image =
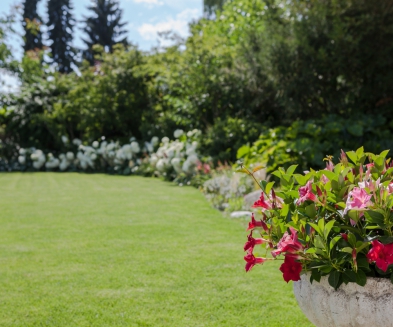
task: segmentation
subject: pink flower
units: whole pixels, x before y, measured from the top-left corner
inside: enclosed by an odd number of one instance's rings
[[[312,184],[310,180],[305,186],[299,188],[299,195],[300,197],[297,202],[298,205],[301,204],[307,200],[310,200],[315,202],[317,198],[316,199],[316,195],[312,193]]]
[[[247,231],[252,230],[259,227],[263,228],[266,231],[268,231],[268,227],[267,227],[266,223],[261,220],[260,221],[256,221],[254,217],[254,213],[252,213],[252,216],[251,221],[248,226]]]
[[[332,161],[330,159],[326,164],[326,170],[333,171],[334,167],[334,165]]]
[[[393,264],[393,243],[387,244],[385,245],[380,242],[376,240],[375,240],[370,243],[372,243],[372,247],[369,252],[368,251],[367,257],[370,263],[375,262],[377,267],[386,272],[390,264]]]
[[[252,251],[249,250],[247,255],[243,257],[246,262],[245,269],[247,273],[254,265],[259,264],[263,264],[266,260],[266,258],[259,257],[255,257],[252,252]]]
[[[321,179],[321,181],[325,184],[330,181],[324,174],[322,174]]]
[[[265,209],[272,209],[273,206],[272,205],[271,201],[269,199],[265,200],[264,197],[264,193],[262,192],[259,200],[256,201],[252,207],[255,208],[261,207]]]
[[[346,166],[347,166],[348,162],[348,159],[344,151],[341,148],[340,162]]]
[[[209,174],[211,170],[211,168],[209,164],[205,163],[204,165],[203,163],[203,168],[204,174]]]
[[[393,193],[393,182],[391,182],[387,187],[387,189],[389,194]]]
[[[290,229],[291,235],[287,232],[285,232],[283,236],[277,245],[277,249],[271,252],[274,257],[281,254],[283,252],[295,253],[301,251],[303,251],[304,247],[303,246],[298,240],[297,232],[294,228],[290,227]]]
[[[368,194],[365,190],[361,188],[355,187],[348,195],[348,196],[344,213],[345,214],[350,210],[355,210],[362,211],[366,210],[368,206],[372,205],[371,201],[370,200],[372,196]]]
[[[244,247],[244,251],[251,249],[251,251],[253,250],[254,246],[258,244],[262,244],[268,242],[268,241],[262,238],[253,238],[251,234],[249,235],[248,236],[248,240],[245,244]]]
[[[295,281],[299,281],[300,279],[300,274],[302,270],[302,265],[293,258],[289,256],[285,256],[285,259],[283,264],[281,265],[280,270],[283,274],[283,278],[287,283],[291,280]]]

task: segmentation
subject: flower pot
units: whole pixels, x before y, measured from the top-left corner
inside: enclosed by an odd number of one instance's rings
[[[320,283],[316,282],[310,283],[310,275],[301,275],[301,280],[293,283],[294,291],[295,296],[301,309],[310,321],[318,327],[338,327],[393,326],[393,285],[389,279],[379,278],[368,278],[366,286],[362,287],[354,283],[343,284],[336,291],[329,285],[327,277],[322,277]]]

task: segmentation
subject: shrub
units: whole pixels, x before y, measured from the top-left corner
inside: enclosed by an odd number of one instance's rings
[[[247,164],[259,162],[264,163],[267,167],[268,172],[274,171],[280,166],[287,168],[296,162],[299,171],[307,170],[311,167],[315,169],[324,167],[323,159],[329,154],[338,158],[340,149],[346,150],[359,147],[359,145],[364,144],[364,148],[368,151],[378,152],[393,146],[393,134],[389,123],[384,117],[377,115],[359,115],[348,120],[335,115],[331,115],[320,119],[301,121],[296,121],[288,127],[277,127],[263,131],[259,139],[250,146],[246,145],[242,147],[238,150],[237,157],[242,160]]]

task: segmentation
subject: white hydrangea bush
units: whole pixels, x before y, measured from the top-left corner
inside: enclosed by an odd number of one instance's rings
[[[196,174],[196,168],[202,162],[198,154],[198,140],[202,134],[199,130],[195,129],[186,133],[182,130],[179,129],[174,132],[174,140],[171,140],[167,137],[163,137],[159,147],[156,152],[151,154],[148,162],[158,176],[163,176],[169,179],[175,179],[181,176],[187,179],[189,179]]]
[[[105,140],[105,137],[94,141],[89,145],[76,138],[71,140],[66,136],[62,136],[63,148],[68,150],[56,155],[52,153],[45,153],[40,149],[33,148],[19,149],[17,161],[18,166],[13,170],[68,171],[107,171],[127,174],[136,173],[142,168],[146,175],[153,175],[166,177],[173,180],[180,176],[189,180],[197,171],[197,167],[201,166],[201,160],[198,154],[198,140],[202,133],[197,129],[187,132],[177,129],[172,140],[168,137],[163,137],[160,142],[159,138],[155,136],[149,142],[139,143],[132,137],[127,144]]]

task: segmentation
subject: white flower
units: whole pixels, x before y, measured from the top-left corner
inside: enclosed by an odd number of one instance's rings
[[[191,163],[194,164],[197,164],[198,160],[198,159],[197,155],[193,154],[191,155],[186,159]]]
[[[22,165],[24,165],[26,162],[26,157],[24,156],[19,156],[18,158],[18,162]]]
[[[74,160],[75,156],[74,157],[74,153],[70,152],[67,152],[66,156],[67,160],[71,161]]]
[[[167,137],[163,137],[161,141],[163,141],[161,142],[165,144],[169,143],[169,138]]]
[[[156,165],[157,170],[161,172],[163,172],[168,165],[168,160],[166,159],[159,159]]]
[[[146,151],[150,153],[154,151],[153,145],[151,143],[147,142],[145,142],[145,147]]]
[[[159,138],[157,136],[153,136],[151,140],[151,145],[152,143],[153,147],[157,145],[159,141]]]
[[[152,154],[152,155],[149,160],[149,162],[152,166],[156,166],[157,163],[159,159],[156,154]]]
[[[138,153],[140,152],[140,148],[138,143],[134,141],[134,142],[131,143],[131,149],[133,153]]]
[[[182,173],[181,159],[176,157],[171,160],[171,163],[174,169],[178,174]]]
[[[64,144],[68,144],[69,140],[67,136],[63,135],[61,138],[61,139]]]
[[[56,168],[58,167],[60,163],[59,159],[55,158],[50,152],[48,155],[48,160],[45,165],[45,167],[51,169]]]
[[[99,142],[98,141],[94,141],[92,144],[92,145],[94,148],[98,148],[99,146]]]
[[[22,148],[19,149],[19,154],[23,156],[26,154],[26,150]]]
[[[174,136],[176,139],[180,137],[184,134],[183,130],[179,129],[178,129],[174,131]]]
[[[76,138],[73,140],[73,144],[77,146],[81,145],[82,143],[82,141],[80,139]]]
[[[36,150],[31,154],[31,158],[34,162],[33,163],[33,167],[36,169],[40,169],[44,164],[46,160],[46,158],[42,151],[40,150]]]

